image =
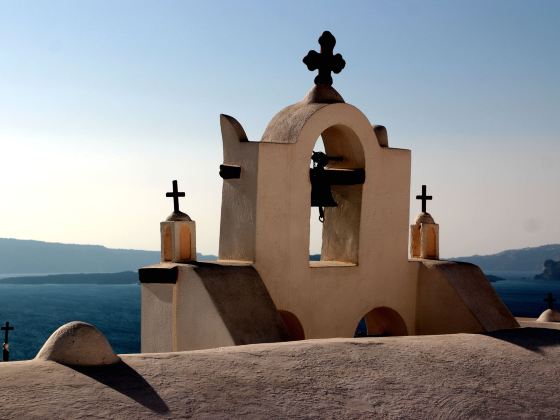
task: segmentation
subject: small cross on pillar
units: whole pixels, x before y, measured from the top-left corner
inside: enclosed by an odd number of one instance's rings
[[[3,344],[3,361],[9,361],[9,341],[8,337],[9,335],[9,331],[14,330],[14,326],[10,326],[9,322],[6,321],[4,326],[1,327],[0,330],[5,331],[4,343]]]
[[[184,192],[180,192],[178,191],[178,187],[177,180],[173,180],[172,183],[173,187],[173,191],[172,192],[168,192],[166,193],[166,197],[173,197],[174,208],[174,212],[179,212],[179,197],[185,197],[185,193]]]
[[[313,50],[310,50],[303,60],[310,71],[319,70],[318,74],[315,78],[314,81],[316,85],[326,85],[331,86],[333,82],[331,75],[331,71],[336,74],[340,73],[345,66],[345,61],[340,54],[333,55],[333,50],[336,43],[336,38],[328,31],[324,31],[318,41],[321,47],[320,53]]]
[[[422,212],[425,213],[426,213],[426,203],[428,200],[432,200],[432,196],[428,196],[427,193],[427,189],[426,185],[422,185],[422,194],[416,196],[416,199],[422,201]]]
[[[166,192],[166,197],[173,197],[174,209],[173,213],[168,216],[165,221],[160,224],[161,242],[161,261],[165,261],[178,262],[182,263],[196,260],[196,231],[195,222],[186,214],[179,210],[179,197],[185,197],[185,193],[178,191],[177,180],[172,180],[173,192]]]
[[[554,309],[554,303],[556,300],[551,292],[549,292],[547,296],[548,297],[543,300],[547,303],[548,307],[548,309]]]
[[[432,200],[432,196],[427,195],[427,190],[426,185],[422,185],[422,194],[415,197],[417,199],[422,201],[422,211],[417,217],[413,225],[411,225],[411,239],[410,243],[411,251],[411,257],[416,258],[439,260],[439,225],[434,221],[432,216],[426,211],[426,203],[428,200]]]

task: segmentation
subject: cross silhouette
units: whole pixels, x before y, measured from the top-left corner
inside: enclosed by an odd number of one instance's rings
[[[553,296],[553,294],[549,292],[547,296],[548,297],[543,300],[548,303],[548,309],[554,309],[554,303],[556,300]]]
[[[5,325],[0,328],[3,331],[5,331],[5,335],[4,342],[6,345],[8,342],[8,335],[10,330],[14,330],[14,327],[9,325],[9,321],[8,323],[6,320]]]
[[[10,330],[14,330],[14,327],[9,325],[9,322],[6,321],[4,326],[1,327],[0,330],[5,331],[5,336],[3,346],[3,361],[9,361],[9,346],[8,335]]]
[[[331,86],[333,82],[330,72],[334,72],[336,74],[340,73],[345,66],[345,61],[340,54],[333,55],[333,50],[336,43],[335,37],[328,31],[324,31],[318,41],[321,47],[320,53],[319,53],[311,49],[303,59],[303,61],[310,71],[318,70],[318,75],[315,77],[314,81],[316,85],[321,84]]]
[[[185,193],[183,192],[179,192],[178,189],[177,180],[173,180],[172,182],[173,186],[173,192],[168,192],[166,193],[166,197],[173,197],[174,207],[174,212],[179,212],[179,197],[185,197]]]
[[[425,213],[426,211],[426,201],[431,200],[432,200],[432,196],[425,195],[427,194],[427,190],[426,185],[422,185],[422,194],[415,197],[417,198],[415,199],[422,200],[422,212]]]

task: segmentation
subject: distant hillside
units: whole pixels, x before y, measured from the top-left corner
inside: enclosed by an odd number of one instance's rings
[[[529,271],[542,272],[545,260],[560,260],[560,244],[552,244],[537,247],[503,251],[499,253],[491,255],[476,255],[468,257],[451,258],[451,260],[469,262],[478,265],[484,271]]]
[[[24,240],[0,238],[0,273],[10,274],[79,273],[111,273],[127,271],[134,271],[143,266],[159,262],[161,252],[124,249],[112,249],[97,245],[83,245],[54,243],[30,240]],[[199,260],[208,259],[204,255],[199,255]]]
[[[133,284],[139,282],[138,273],[131,271],[124,271],[126,272],[112,273],[99,273],[77,274],[58,274],[42,276],[24,276],[12,277],[0,279],[0,284]]]
[[[90,273],[113,273],[127,271],[134,271],[143,266],[160,262],[160,251],[148,251],[125,249],[113,249],[97,245],[83,245],[54,243],[30,240],[24,240],[0,238],[0,274]],[[538,247],[508,250],[492,255],[478,255],[453,258],[450,260],[470,262],[479,266],[485,271],[525,271],[542,272],[545,260],[560,260],[560,244],[552,244]],[[216,259],[216,256],[197,254],[200,261]],[[311,260],[320,259],[320,255],[310,255]]]

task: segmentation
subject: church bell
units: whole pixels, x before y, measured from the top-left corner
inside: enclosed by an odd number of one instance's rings
[[[324,219],[324,207],[337,207],[337,204],[332,195],[331,186],[329,183],[325,167],[330,159],[324,152],[313,152],[312,158],[313,164],[313,168],[310,169],[311,193],[311,207],[319,207],[319,219],[322,223]]]
[[[332,195],[331,188],[326,178],[324,169],[319,167],[310,169],[311,193],[311,207],[336,207],[337,204]]]

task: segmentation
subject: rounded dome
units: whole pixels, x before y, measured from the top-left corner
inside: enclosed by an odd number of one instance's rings
[[[52,361],[67,365],[80,366],[92,366],[107,365],[117,363],[121,360],[113,351],[106,337],[93,325],[79,321],[73,321],[58,328],[49,338],[40,350],[35,359],[39,360]]]
[[[557,311],[553,309],[547,309],[542,313],[536,321],[539,322],[560,322],[560,312]]]
[[[175,211],[169,215],[166,220],[167,221],[192,221],[192,219],[187,214],[180,211]]]
[[[416,225],[421,224],[435,224],[435,222],[433,218],[430,214],[426,212],[421,212],[417,217],[415,223]]]

